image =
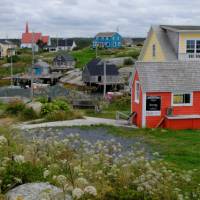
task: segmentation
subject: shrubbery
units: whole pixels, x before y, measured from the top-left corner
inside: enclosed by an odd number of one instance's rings
[[[6,114],[16,117],[18,117],[18,119],[23,120],[30,120],[37,119],[38,117],[37,113],[31,108],[26,107],[26,105],[21,101],[15,100],[17,101],[13,101],[7,104],[6,107],[4,114]]]
[[[41,113],[43,116],[47,115],[56,111],[69,111],[69,107],[68,103],[62,100],[55,100],[51,102],[44,103],[42,107]]]
[[[128,58],[124,60],[124,65],[133,65],[133,60],[130,58]]]
[[[55,100],[51,102],[48,102],[44,103],[42,107],[41,114],[44,118],[45,116],[46,121],[56,121],[69,120],[73,119],[82,118],[82,114],[80,112],[76,111],[73,110],[66,101],[62,100]]]
[[[25,104],[21,101],[15,100],[17,101],[13,101],[8,104],[6,108],[6,113],[13,115],[17,115],[25,109]]]
[[[19,56],[15,55],[13,56],[12,57],[12,62],[15,63],[19,61],[20,60]],[[11,61],[11,57],[7,57],[7,63],[10,63]]]

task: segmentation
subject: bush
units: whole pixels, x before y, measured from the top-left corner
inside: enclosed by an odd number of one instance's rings
[[[20,59],[17,55],[13,55],[15,56],[12,56],[12,62],[15,63],[19,61]],[[11,57],[7,57],[7,62],[10,63],[11,61]]]
[[[21,111],[20,115],[20,119],[23,120],[31,120],[39,118],[38,117],[37,113],[32,109],[34,108],[25,108]]]
[[[15,100],[17,101],[13,101],[8,104],[6,109],[6,113],[13,115],[17,115],[22,111],[25,109],[25,104],[21,101]]]
[[[81,118],[83,117],[81,113],[80,112],[66,111],[54,111],[56,112],[49,113],[46,117],[46,121],[60,121],[69,120]]]
[[[55,100],[55,101],[48,103],[44,103],[41,110],[41,114],[44,116],[54,112],[57,111],[68,111],[70,110],[69,107],[68,103],[62,100]]]
[[[124,65],[133,65],[133,60],[130,58],[128,58],[124,60]]]
[[[43,180],[43,168],[39,166],[35,166],[28,162],[24,163],[22,163],[10,162],[7,167],[3,177],[1,187],[3,192],[8,190],[8,188],[11,189],[13,184],[13,186],[14,186],[22,184],[34,182],[38,182]],[[11,185],[10,186],[10,187],[7,186]]]

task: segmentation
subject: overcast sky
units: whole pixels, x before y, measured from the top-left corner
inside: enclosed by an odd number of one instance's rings
[[[30,30],[34,30],[36,32],[42,32],[51,36],[68,37],[87,37],[94,36],[97,32],[106,31],[116,31],[118,26],[119,31],[123,36],[140,37],[145,37],[151,24],[187,24],[200,25],[200,0],[0,0],[0,38],[20,38],[25,28],[25,22],[28,21]]]

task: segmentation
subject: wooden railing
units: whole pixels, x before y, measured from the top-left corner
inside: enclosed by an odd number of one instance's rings
[[[121,120],[119,119],[127,120],[128,124],[132,124],[132,120],[135,116],[136,118],[137,113],[135,112],[134,112],[130,114],[125,113],[120,111],[117,111],[116,114],[116,120]]]
[[[190,61],[195,60],[200,60],[200,53],[180,53],[179,56],[179,60],[189,61],[192,60]]]

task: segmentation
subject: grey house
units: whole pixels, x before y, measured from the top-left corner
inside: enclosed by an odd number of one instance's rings
[[[62,53],[58,55],[53,59],[53,62],[52,71],[57,71],[61,72],[66,71],[70,69],[73,69],[75,66],[75,60],[71,55],[64,53]]]
[[[74,40],[72,39],[59,39],[58,42],[57,46],[58,50],[65,50],[72,51],[76,46],[77,48],[77,46]]]
[[[90,85],[103,86],[104,84],[104,64],[101,59],[95,59],[91,61],[85,66],[85,67],[82,74],[82,78],[85,84]],[[119,73],[117,68],[116,65],[108,63],[106,65],[106,85],[114,86],[121,85]]]

